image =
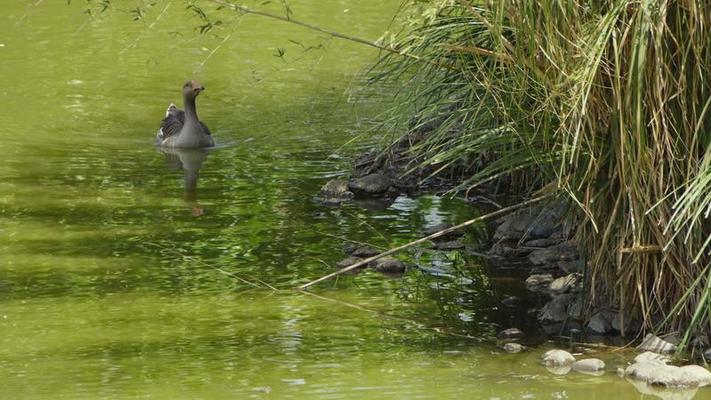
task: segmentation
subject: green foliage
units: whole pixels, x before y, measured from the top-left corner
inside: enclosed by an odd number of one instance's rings
[[[617,0],[550,2],[526,2],[511,0],[492,0],[475,3],[463,0],[419,2],[413,7],[422,17],[409,17],[410,25],[389,44],[413,57],[383,56],[375,68],[374,80],[398,83],[398,105],[386,122],[397,129],[408,123],[410,129],[391,138],[393,143],[409,142],[409,156],[414,168],[428,167],[435,174],[457,171],[464,182],[457,190],[466,192],[485,182],[507,180],[514,192],[527,193],[540,188],[557,191],[575,206],[579,241],[589,254],[590,306],[612,305],[624,312],[643,316],[647,328],[677,329],[690,326],[689,334],[708,331],[711,294],[706,267],[711,264],[711,199],[710,101],[711,95],[711,5],[702,0],[632,2]]]

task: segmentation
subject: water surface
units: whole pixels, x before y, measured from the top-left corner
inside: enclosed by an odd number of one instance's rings
[[[372,127],[371,120],[388,104],[384,98],[368,96],[361,84],[362,71],[376,56],[372,49],[333,39],[282,23],[207,9],[209,19],[223,23],[203,36],[193,30],[202,22],[179,1],[158,1],[140,21],[132,21],[130,7],[115,2],[115,8],[91,18],[83,13],[85,2],[13,1],[4,4],[0,27],[0,73],[4,78],[0,118],[0,385],[4,399],[180,398],[379,399],[577,399],[640,398],[634,387],[608,373],[605,377],[553,376],[535,362],[540,350],[518,355],[502,354],[489,339],[500,329],[523,323],[527,309],[503,312],[499,300],[517,289],[474,258],[447,254],[403,255],[445,273],[436,277],[414,270],[397,280],[369,272],[323,283],[308,296],[290,288],[329,272],[342,257],[345,239],[385,247],[420,237],[425,229],[443,222],[459,222],[477,215],[477,210],[460,200],[431,197],[397,199],[394,204],[351,204],[332,209],[311,200],[326,179],[349,173],[346,157],[368,141],[343,145]],[[159,151],[152,146],[154,133],[169,102],[179,102],[181,83],[191,77],[208,87],[198,100],[199,113],[222,145],[211,152]],[[374,40],[387,30],[400,1],[300,1],[291,2],[294,17]],[[470,241],[482,240],[483,226],[468,231]],[[615,355],[605,354],[611,365],[622,362]],[[262,6],[282,12],[276,3]]]

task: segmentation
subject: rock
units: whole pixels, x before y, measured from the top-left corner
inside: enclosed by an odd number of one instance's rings
[[[391,186],[391,181],[386,175],[375,173],[363,177],[351,179],[348,183],[348,189],[354,193],[356,197],[370,197],[379,196],[385,194]]]
[[[593,358],[575,361],[571,366],[572,370],[583,373],[590,374],[598,375],[604,372],[605,364],[602,360]]]
[[[596,334],[606,334],[612,330],[612,325],[605,314],[606,313],[601,312],[597,312],[591,317],[586,326],[586,329],[590,332]]]
[[[633,363],[656,362],[662,364],[667,364],[671,362],[671,360],[669,357],[653,352],[647,351],[638,355],[634,358]]]
[[[579,288],[579,284],[581,279],[581,274],[573,273],[568,275],[558,278],[552,281],[549,286],[549,291],[554,294],[558,294],[575,291]]]
[[[351,256],[355,257],[366,258],[374,256],[379,254],[380,252],[368,246],[363,246],[355,248],[352,252],[351,250],[350,254]]]
[[[533,250],[529,255],[528,259],[532,264],[537,265],[556,264],[559,262],[573,261],[579,259],[579,253],[577,248],[572,242],[565,242],[551,247]]]
[[[550,285],[553,281],[553,276],[550,274],[533,274],[528,277],[525,282],[526,289],[531,292],[538,293],[543,293],[548,290]]]
[[[652,386],[646,382],[627,379],[635,388],[638,392],[644,395],[648,395],[650,397],[643,396],[644,399],[651,398],[649,399],[656,398],[664,400],[691,400],[695,398],[698,390],[698,388],[679,389],[669,389],[661,387]]]
[[[336,204],[353,199],[355,194],[349,190],[348,181],[344,179],[335,179],[330,181],[329,181],[321,187],[319,194],[317,198],[321,202],[329,204]]]
[[[571,370],[570,364],[565,366],[545,366],[546,369],[551,373],[555,375],[564,375],[568,374]]]
[[[525,237],[533,239],[550,237],[556,230],[560,230],[561,226],[561,219],[567,207],[563,202],[556,202],[543,206],[535,206],[514,212],[499,220],[502,221],[495,231],[494,236],[494,241],[507,240],[518,241]]]
[[[583,315],[584,305],[584,301],[582,297],[576,294],[568,306],[567,309],[568,316],[573,319],[581,319]],[[580,330],[582,332],[582,325]]]
[[[703,357],[707,363],[710,362],[711,362],[711,348],[708,348],[702,353]]]
[[[545,366],[556,367],[565,366],[569,366],[576,361],[573,355],[566,351],[557,349],[546,351],[546,353],[542,356],[542,362]]]
[[[676,345],[668,342],[650,333],[646,335],[642,343],[636,348],[640,351],[649,351],[657,353],[670,353],[676,351]]]
[[[407,268],[406,264],[400,260],[394,258],[388,257],[384,257],[377,260],[372,263],[372,268],[376,271],[381,273],[390,274],[401,274],[405,272]]]
[[[689,381],[698,382],[697,386],[702,387],[707,386],[711,384],[711,372],[705,368],[698,365],[688,365],[680,367],[680,368],[685,376]]]
[[[614,331],[622,332],[624,326],[624,334],[640,332],[642,325],[639,319],[627,316],[623,316],[620,312],[615,312],[613,317],[611,319],[611,324]]]
[[[514,296],[507,296],[507,297],[501,300],[501,304],[502,304],[507,307],[516,307],[520,299],[518,297]]]
[[[559,244],[561,242],[560,239],[544,238],[540,239],[538,239],[530,240],[524,243],[524,246],[529,247],[537,247],[541,248],[548,247]]]
[[[344,259],[336,263],[336,267],[339,269],[345,268],[358,262],[362,261],[362,258],[356,257],[352,257],[352,256]],[[355,270],[348,271],[348,273],[355,274],[360,272],[367,267],[367,265],[363,265],[363,266],[353,269]]]
[[[464,244],[458,241],[449,241],[445,242],[435,242],[434,247],[436,250],[445,251],[456,250],[461,249],[465,247]]]
[[[659,361],[652,360],[646,361],[636,362],[628,367],[625,371],[625,376],[633,380],[642,381],[654,386],[663,386],[669,388],[690,388],[704,386],[711,384],[711,372],[702,367],[694,365],[688,365],[683,367],[679,367],[665,364]]]
[[[523,336],[523,331],[517,328],[509,328],[499,332],[498,337],[500,339],[517,339]]]
[[[523,351],[525,347],[517,343],[509,342],[504,344],[503,349],[508,353],[519,353]]]
[[[582,272],[582,266],[580,260],[571,260],[569,261],[559,261],[555,264],[559,269],[565,273],[578,273]]]
[[[567,308],[573,299],[573,295],[569,294],[562,294],[556,296],[544,306],[538,316],[539,322],[546,324],[562,322],[568,318]]]
[[[444,235],[431,240],[436,241],[451,241],[461,237],[465,234],[462,230],[455,230]],[[425,236],[431,235],[454,226],[454,224],[448,223],[444,223],[446,224],[441,224],[428,228],[424,232]]]
[[[486,252],[490,255],[506,258],[512,258],[523,257],[529,254],[533,249],[527,248],[517,247],[506,242],[500,242],[492,245],[492,247]]]

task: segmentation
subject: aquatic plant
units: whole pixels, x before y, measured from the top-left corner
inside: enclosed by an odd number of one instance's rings
[[[392,128],[391,144],[409,142],[407,153],[413,169],[428,168],[432,175],[457,172],[463,182],[455,190],[466,193],[486,182],[506,182],[514,192],[524,194],[543,188],[568,200],[575,211],[571,218],[579,222],[575,237],[588,254],[589,306],[613,305],[627,315],[642,316],[646,329],[686,329],[685,344],[696,334],[709,332],[711,303],[711,118],[708,113],[711,103],[711,3],[699,0],[648,0],[637,2],[606,0],[554,2],[531,2],[511,0],[466,1],[416,1],[411,24],[387,44],[415,57],[384,54],[374,69],[373,81],[399,83],[398,105],[384,122]]]

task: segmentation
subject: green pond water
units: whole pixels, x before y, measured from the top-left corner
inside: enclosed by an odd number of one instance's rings
[[[469,257],[428,252],[402,255],[438,273],[430,274],[414,269],[397,279],[369,271],[322,283],[306,295],[290,289],[329,272],[344,255],[344,239],[388,247],[422,236],[426,229],[443,222],[459,222],[477,215],[477,210],[460,200],[428,196],[416,199],[400,197],[392,204],[350,204],[330,209],[311,200],[327,179],[348,173],[348,157],[369,145],[366,139],[343,145],[373,126],[372,119],[387,106],[387,98],[362,86],[362,70],[377,57],[373,49],[329,38],[292,25],[205,7],[209,18],[223,23],[203,36],[193,30],[202,21],[180,1],[157,1],[138,22],[129,11],[141,2],[118,2],[104,14],[85,15],[86,2],[5,0],[0,17],[0,151],[0,399],[255,398],[300,399],[647,399],[613,371],[628,355],[600,353],[612,370],[602,377],[551,374],[535,361],[546,346],[517,355],[503,354],[491,339],[499,330],[513,325],[530,328],[525,306],[505,311],[499,301],[506,295],[521,295],[519,280]],[[180,102],[180,87],[187,78],[198,79],[208,88],[197,101],[201,119],[209,125],[221,146],[210,152],[161,152],[153,147],[153,136],[169,102]],[[293,17],[374,40],[388,29],[400,0],[324,1],[290,1]],[[483,225],[467,232],[470,243],[484,240]],[[280,3],[249,4],[283,13]]]

